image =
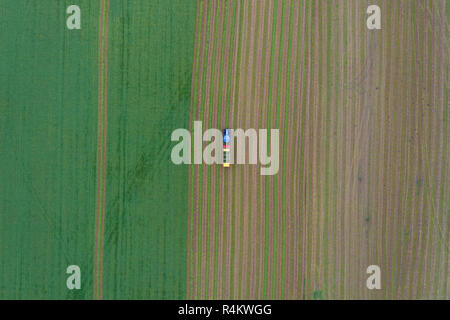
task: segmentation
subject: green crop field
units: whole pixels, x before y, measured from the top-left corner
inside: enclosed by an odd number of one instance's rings
[[[67,30],[66,23],[68,1],[18,1],[0,1],[0,60],[0,131],[0,299],[49,299],[184,298],[186,289],[187,167],[174,167],[170,161],[170,132],[176,128],[188,127],[196,6],[195,1],[76,1],[82,11],[82,30]],[[66,268],[70,265],[80,265],[83,289],[70,291],[66,286]]]

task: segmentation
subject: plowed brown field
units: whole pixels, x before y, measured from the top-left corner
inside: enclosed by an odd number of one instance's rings
[[[280,169],[276,176],[260,176],[260,165],[235,165],[227,169],[220,166],[192,165],[190,170],[187,299],[210,299],[449,299],[449,247],[450,167],[448,82],[449,62],[449,4],[446,0],[426,1],[403,0],[260,1],[255,0],[227,1],[198,1],[197,24],[192,90],[191,122],[201,119],[204,128],[275,128],[280,130]],[[382,30],[368,30],[366,9],[371,3],[380,6],[382,14]],[[382,290],[368,290],[366,268],[370,265],[381,266]]]

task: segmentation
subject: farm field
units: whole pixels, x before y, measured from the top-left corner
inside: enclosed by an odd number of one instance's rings
[[[4,0],[0,2],[0,299],[445,299],[450,299],[449,217],[450,213],[449,42],[450,1],[444,0],[110,0],[39,1]],[[277,175],[260,175],[261,165],[234,164],[228,169],[221,165],[173,164],[171,134],[181,127],[193,132],[194,121],[201,121],[204,128],[280,129],[279,169]],[[366,267],[377,264],[381,270],[381,290],[368,290]],[[69,30],[66,8],[73,3],[81,9],[81,30]],[[81,289],[68,289],[66,268],[73,264],[81,269]],[[368,5],[381,7],[381,30],[367,29]]]
[[[0,1],[1,40],[0,105],[0,164],[0,299],[180,299],[186,296],[187,167],[176,167],[170,161],[170,132],[175,128],[188,127],[196,3],[183,1],[75,1],[82,10],[82,30],[67,30],[66,25],[66,3],[62,1],[19,1]],[[68,290],[66,286],[66,267],[78,264],[81,274],[81,290]]]
[[[0,108],[0,299],[80,299],[92,297],[92,272],[86,273],[84,279],[85,289],[80,291],[69,291],[65,285],[67,265],[76,264],[84,270],[93,270],[96,187],[96,173],[97,102],[98,97],[96,89],[98,79],[97,38],[97,27],[99,2],[84,1],[85,14],[84,19],[85,29],[95,29],[91,32],[72,34],[69,42],[65,29],[55,27],[60,24],[65,26],[65,16],[48,13],[59,10],[64,13],[66,8],[62,2],[49,1],[45,7],[37,2],[21,1],[1,1],[0,6],[1,40]],[[90,228],[92,232],[83,232]]]
[[[280,128],[280,170],[276,176],[260,176],[258,166],[236,165],[229,170],[214,166],[192,165],[190,169],[188,279],[188,298],[215,299],[449,299],[448,217],[450,206],[449,177],[448,30],[449,3],[445,1],[337,1],[200,1],[197,17],[191,120],[202,120],[204,127],[231,128]],[[365,9],[371,4],[378,4],[383,12],[382,30],[367,30]],[[366,268],[374,263],[382,269],[382,290],[366,290]]]

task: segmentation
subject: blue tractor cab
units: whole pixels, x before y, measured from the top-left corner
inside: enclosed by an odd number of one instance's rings
[[[231,139],[230,137],[230,133],[229,129],[224,129],[223,132],[223,143],[225,144],[229,143]]]

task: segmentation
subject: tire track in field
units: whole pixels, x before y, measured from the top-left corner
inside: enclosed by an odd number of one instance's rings
[[[266,277],[267,243],[266,230],[268,230],[268,216],[266,196],[266,188],[265,183],[266,177],[259,175],[257,182],[258,182],[259,191],[257,199],[258,203],[256,205],[257,209],[256,213],[259,217],[259,226],[258,230],[259,234],[259,242],[260,244],[258,254],[259,276],[256,281],[257,285],[256,298],[261,299],[265,298]],[[263,110],[267,107],[268,99],[269,78],[267,75],[270,69],[271,56],[268,49],[271,48],[273,23],[274,19],[273,15],[274,11],[274,1],[268,1],[264,9],[264,29],[263,48],[261,64],[260,83],[260,88],[258,92],[259,99],[257,100],[261,110]],[[258,112],[258,128],[264,128],[269,116],[266,112]]]
[[[414,208],[418,211],[417,218],[417,222],[418,230],[415,236],[416,240],[415,253],[416,259],[413,260],[414,265],[412,275],[410,278],[411,284],[411,289],[410,294],[412,294],[414,299],[419,299],[420,295],[417,294],[419,289],[422,276],[421,260],[423,260],[423,254],[424,250],[423,243],[424,231],[422,227],[426,218],[426,217],[420,214],[423,210],[424,206],[424,192],[420,192],[420,188],[416,184],[414,194],[418,195],[415,201]],[[415,99],[413,99],[414,111],[414,131],[409,139],[414,145],[415,159],[415,176],[418,182],[421,180],[422,172],[421,158],[419,152],[419,147],[417,141],[419,138],[418,133],[420,129],[420,113],[419,104],[423,99],[422,91],[420,88],[421,85],[419,77],[416,77],[413,85],[414,89]],[[411,58],[411,63],[417,75],[421,75],[421,70],[419,61],[424,61],[423,48],[421,31],[426,30],[423,19],[416,22],[416,26],[413,30],[414,54],[415,59]],[[420,10],[417,15],[417,17],[420,13]]]
[[[304,154],[305,147],[303,142],[306,123],[305,122],[305,103],[307,94],[305,77],[306,73],[306,61],[307,49],[306,42],[309,29],[307,29],[309,17],[307,9],[307,3],[303,1],[298,11],[297,28],[297,36],[293,36],[298,40],[296,47],[296,64],[294,74],[294,87],[291,91],[294,95],[293,99],[294,125],[292,129],[295,134],[291,148],[293,148],[292,155],[293,158],[292,163],[294,167],[293,186],[291,189],[291,209],[293,210],[294,228],[294,237],[292,247],[293,263],[291,290],[291,299],[298,299],[302,297],[304,293],[304,274],[303,272],[305,244],[304,237],[305,232],[304,223],[305,219],[304,214],[305,193]]]
[[[249,223],[249,228],[250,240],[248,244],[248,252],[250,252],[250,271],[249,269],[250,278],[247,284],[246,298],[251,299],[256,299],[258,295],[258,285],[261,275],[259,264],[260,258],[259,254],[262,242],[261,233],[259,232],[261,221],[259,214],[261,212],[260,207],[260,201],[259,197],[260,187],[258,184],[259,176],[258,166],[252,166],[250,178],[243,183],[249,184],[250,189],[248,197],[251,208],[249,212],[251,219]],[[267,23],[265,13],[267,10],[267,5],[259,1],[255,1],[252,12],[252,16],[255,16],[255,25],[252,30],[253,46],[253,51],[251,50],[253,60],[252,67],[252,83],[250,97],[250,114],[251,114],[249,127],[255,128],[256,130],[260,128],[260,113],[257,112],[260,106],[259,98],[263,64],[264,41],[265,27]]]
[[[319,121],[319,113],[320,109],[319,104],[320,96],[318,95],[319,91],[319,73],[320,43],[320,18],[321,14],[320,9],[321,2],[315,2],[312,5],[312,31],[314,36],[311,40],[311,48],[312,52],[311,61],[311,77],[309,80],[309,84],[311,92],[310,109],[311,125],[309,135],[311,142],[309,146],[309,155],[310,165],[308,174],[310,189],[310,193],[307,199],[309,206],[308,214],[310,219],[309,221],[310,225],[309,227],[311,231],[308,237],[308,251],[307,266],[308,270],[306,278],[306,284],[307,298],[311,298],[314,292],[318,291],[317,278],[318,269],[317,246],[317,241],[319,237],[318,231],[319,215],[318,203],[319,189],[317,175],[320,172],[318,156],[318,150],[320,147],[320,139],[319,134],[320,130]]]
[[[287,79],[287,83],[288,92],[286,93],[287,103],[285,118],[286,125],[284,134],[286,141],[285,153],[284,160],[286,164],[282,172],[284,176],[284,192],[283,207],[286,215],[285,225],[286,231],[284,256],[287,261],[285,265],[284,290],[280,293],[287,299],[294,299],[297,294],[297,249],[296,247],[297,243],[299,225],[298,220],[298,212],[296,209],[296,199],[298,196],[292,191],[298,188],[296,181],[297,172],[296,170],[291,174],[289,168],[296,167],[295,155],[300,148],[295,142],[297,135],[288,133],[296,133],[299,126],[298,115],[297,110],[299,110],[297,98],[298,96],[296,88],[300,88],[299,77],[300,72],[299,63],[299,44],[303,45],[301,37],[302,30],[300,30],[301,22],[305,17],[303,13],[304,3],[296,2],[291,10],[292,18],[292,22],[289,33],[292,40],[292,44],[290,44],[290,60],[288,63],[289,70]],[[289,191],[288,186],[291,186]]]
[[[336,164],[336,174],[337,182],[335,186],[338,191],[336,196],[337,200],[335,214],[336,214],[335,252],[335,259],[334,280],[333,295],[337,298],[342,298],[341,292],[343,287],[342,282],[342,275],[344,270],[342,257],[343,255],[343,225],[342,220],[344,216],[344,202],[341,193],[343,189],[345,161],[344,163],[345,154],[343,152],[345,144],[344,136],[345,132],[345,124],[346,110],[344,107],[345,103],[344,86],[346,73],[345,66],[346,49],[345,42],[346,36],[345,21],[345,3],[338,2],[338,21],[337,52],[340,54],[337,62],[337,96],[336,100],[338,105],[338,115],[336,119],[337,123],[336,147],[337,151]]]
[[[229,270],[228,289],[228,297],[231,299],[236,299],[237,290],[239,289],[237,279],[239,279],[239,271],[238,267],[239,259],[240,229],[241,225],[240,216],[240,198],[239,167],[235,166],[229,174],[231,181],[229,188],[231,196],[230,213],[230,222],[226,227],[231,230],[230,235],[230,246],[228,247],[230,252],[227,268]],[[231,97],[233,103],[230,107],[230,120],[229,124],[230,128],[239,128],[240,97],[242,93],[242,88],[241,77],[245,52],[244,50],[245,28],[245,20],[247,16],[245,13],[245,1],[240,1],[238,5],[238,29],[236,47],[236,62],[234,72],[232,76],[234,81],[234,90]]]
[[[231,298],[236,299],[241,296],[242,281],[243,245],[246,236],[245,224],[246,216],[244,196],[246,186],[243,185],[243,179],[245,171],[245,165],[235,164],[232,171],[233,177],[233,183],[231,189],[234,196],[234,212],[233,210],[234,223],[230,226],[234,231],[234,246],[233,262],[231,266],[232,270],[232,293]],[[241,1],[241,16],[242,28],[240,32],[240,37],[241,41],[237,51],[240,56],[239,65],[238,64],[239,71],[236,84],[239,84],[236,90],[234,109],[233,113],[234,119],[230,125],[232,129],[241,128],[245,128],[245,122],[247,102],[246,100],[248,84],[247,78],[248,66],[248,61],[250,18],[250,1]]]
[[[243,188],[241,200],[241,205],[243,216],[242,231],[240,241],[240,270],[247,270],[247,272],[239,272],[239,276],[240,288],[238,296],[247,300],[250,288],[248,284],[249,279],[255,275],[251,273],[252,256],[251,233],[251,208],[252,204],[250,198],[252,194],[252,189],[251,174],[254,170],[255,166],[251,166],[248,170],[242,170],[241,175],[241,184]],[[253,79],[252,75],[254,70],[254,46],[257,35],[255,31],[256,27],[257,6],[255,1],[248,1],[247,20],[247,26],[246,30],[247,36],[246,43],[245,66],[244,95],[244,101],[242,102],[243,118],[241,128],[253,128],[256,126],[251,122],[254,114],[252,101],[251,90],[253,84]]]
[[[335,296],[334,277],[334,271],[336,268],[335,257],[336,213],[336,192],[332,192],[336,190],[337,160],[336,138],[337,134],[337,110],[336,106],[338,87],[338,83],[337,76],[339,68],[339,51],[335,51],[334,60],[332,55],[327,54],[326,62],[328,73],[326,85],[327,90],[326,103],[330,109],[327,113],[326,121],[328,136],[326,148],[329,149],[326,160],[326,196],[327,201],[325,205],[325,231],[327,235],[324,245],[326,249],[324,265],[324,278],[325,298]],[[336,1],[332,1],[327,8],[328,23],[326,27],[327,37],[327,52],[333,52],[336,48],[337,39],[339,35],[339,29],[335,37],[331,37],[333,26],[331,22],[336,24],[338,20],[338,9]],[[339,24],[335,27],[339,28]]]
[[[295,7],[293,2],[287,2],[285,5],[285,17],[282,21],[284,28],[283,37],[281,41],[285,43],[283,47],[283,53],[281,56],[283,62],[281,68],[277,102],[277,108],[279,112],[277,116],[278,125],[275,126],[280,132],[280,152],[279,170],[277,176],[280,193],[278,193],[278,210],[279,214],[278,223],[278,231],[277,264],[277,268],[279,275],[275,289],[277,299],[283,299],[285,286],[286,268],[289,264],[285,262],[287,258],[285,254],[286,244],[286,240],[290,234],[286,229],[286,221],[288,214],[286,207],[286,181],[287,165],[286,160],[287,156],[287,145],[289,121],[287,117],[290,105],[288,96],[289,92],[289,85],[288,81],[290,77],[292,38],[292,25],[293,15]]]
[[[305,0],[305,24],[304,33],[306,34],[304,42],[304,59],[302,75],[302,85],[303,93],[298,108],[302,108],[301,122],[303,125],[301,131],[298,135],[296,147],[300,144],[301,148],[297,152],[300,159],[300,174],[302,178],[300,182],[302,185],[302,196],[301,211],[298,205],[302,218],[302,228],[303,234],[301,235],[302,243],[300,254],[301,258],[301,262],[297,268],[301,268],[301,271],[298,284],[300,288],[299,297],[305,300],[307,293],[309,298],[309,291],[307,287],[309,284],[310,278],[308,274],[310,270],[308,260],[310,256],[310,241],[311,229],[309,225],[310,221],[310,201],[308,201],[310,194],[310,175],[309,175],[311,139],[311,108],[309,107],[312,99],[311,94],[312,93],[311,86],[312,69],[313,53],[312,46],[314,18],[313,15],[313,3]]]
[[[97,186],[96,209],[96,228],[94,260],[94,299],[103,299],[103,258],[104,236],[105,209],[106,193],[107,146],[107,63],[108,31],[109,0],[102,0],[100,4],[99,29],[99,81],[98,126],[97,159]]]
[[[206,218],[204,221],[205,229],[204,235],[205,251],[204,261],[202,262],[205,267],[205,273],[203,273],[205,280],[205,297],[212,296],[213,283],[209,282],[214,274],[214,268],[213,263],[215,255],[214,239],[215,241],[214,233],[215,221],[215,213],[214,204],[216,188],[216,184],[211,181],[218,166],[206,166],[204,174],[206,178],[206,184],[208,192],[205,196],[206,200],[204,203],[203,212],[205,212]],[[217,106],[218,92],[218,84],[220,56],[220,46],[222,42],[217,40],[221,38],[223,25],[224,7],[224,2],[218,2],[214,10],[214,34],[213,49],[211,53],[212,61],[211,65],[210,78],[208,81],[211,85],[208,95],[207,103],[208,111],[208,118],[204,121],[207,128],[212,128],[216,126],[217,118],[216,110],[218,110]]]
[[[267,206],[265,210],[268,210],[269,224],[265,235],[268,239],[268,253],[265,258],[267,261],[267,268],[265,296],[266,299],[276,299],[276,295],[275,288],[279,274],[277,268],[277,250],[276,252],[278,237],[278,220],[277,218],[279,214],[276,202],[278,198],[277,180],[278,176],[265,176]],[[281,41],[281,37],[282,32],[281,28],[283,24],[284,5],[283,1],[275,1],[274,10],[273,36],[272,40],[271,65],[269,72],[269,85],[267,111],[267,129],[269,133],[271,129],[278,129],[278,110],[277,97],[280,74],[280,67],[282,64],[280,57],[282,53],[280,49],[282,45]]]
[[[199,204],[201,218],[200,231],[200,235],[199,239],[200,243],[199,249],[201,254],[199,256],[199,269],[198,267],[199,276],[198,280],[200,283],[198,294],[198,299],[204,299],[204,296],[207,284],[207,260],[209,252],[207,250],[207,239],[210,237],[207,231],[208,227],[208,222],[210,214],[207,207],[208,200],[210,196],[208,173],[210,168],[203,164],[200,168],[200,175],[201,187],[203,190],[200,197]],[[216,16],[218,8],[218,3],[212,2],[209,7],[209,14],[211,18],[210,22],[209,37],[207,53],[206,57],[207,61],[206,72],[204,75],[204,80],[205,82],[203,87],[202,112],[200,116],[204,130],[206,130],[212,116],[209,105],[212,98],[209,93],[214,84],[212,81],[213,77],[213,70],[215,63],[215,58],[214,54],[216,49],[216,43],[215,38],[218,21]]]

